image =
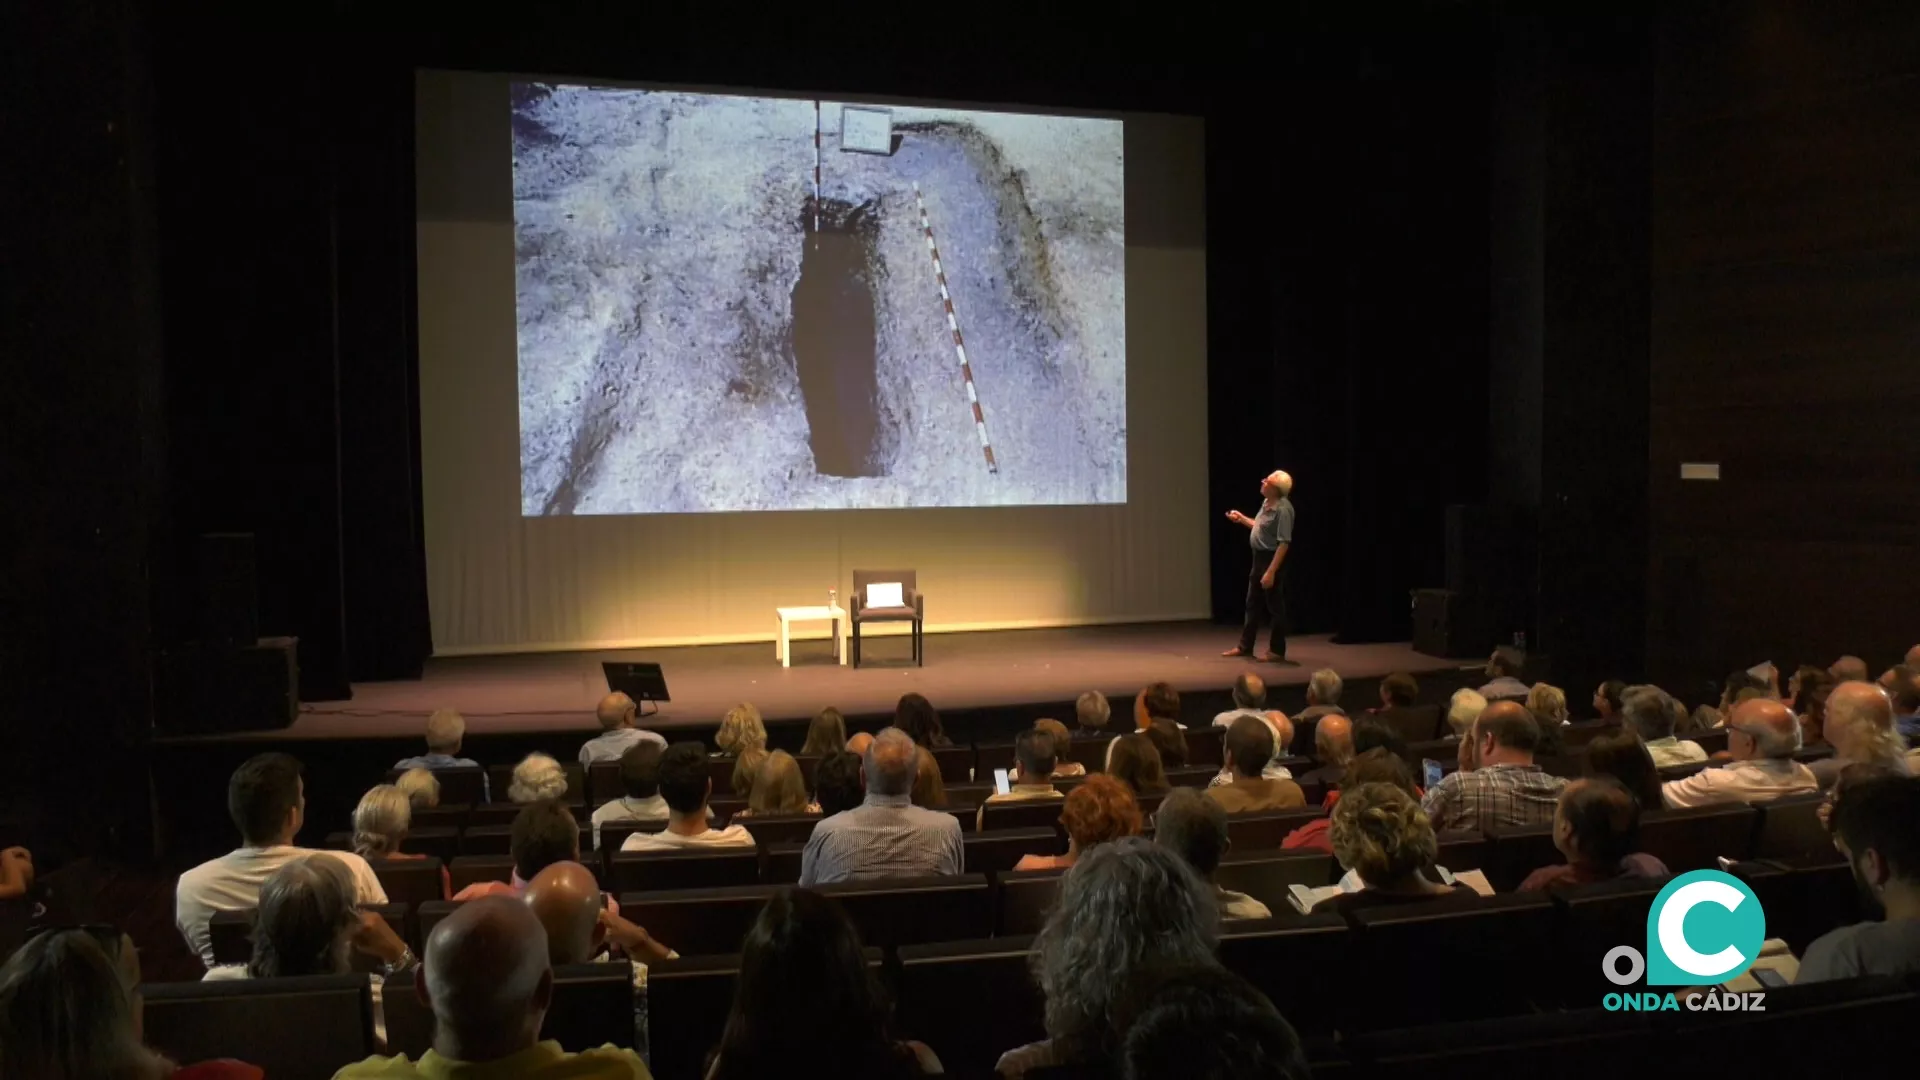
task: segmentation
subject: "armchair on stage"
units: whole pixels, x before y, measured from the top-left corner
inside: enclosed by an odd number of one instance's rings
[[[862,624],[888,622],[912,622],[912,657],[917,665],[924,666],[923,636],[924,598],[917,590],[915,570],[876,571],[854,570],[851,614],[852,646],[852,664],[857,668],[862,662]],[[870,588],[880,603],[874,606],[869,603]],[[885,589],[889,585],[897,586],[897,603],[892,589]]]

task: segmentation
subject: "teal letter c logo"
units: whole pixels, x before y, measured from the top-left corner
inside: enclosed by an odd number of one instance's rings
[[[1653,986],[1701,985],[1721,983],[1746,971],[1758,957],[1765,937],[1765,919],[1759,902],[1746,882],[1718,870],[1700,870],[1677,876],[1659,892],[1649,912],[1647,923],[1648,985]]]

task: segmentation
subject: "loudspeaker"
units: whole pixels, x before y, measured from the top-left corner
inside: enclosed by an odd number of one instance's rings
[[[291,726],[298,714],[297,638],[277,636],[242,645],[191,643],[162,653],[156,666],[155,729],[168,734],[188,734],[277,730]]]
[[[1465,598],[1455,590],[1430,588],[1413,590],[1413,647],[1416,652],[1442,658],[1455,658],[1472,655],[1474,651],[1467,632],[1467,620]]]
[[[201,601],[199,630],[202,642],[251,645],[259,639],[259,626],[254,539],[253,534],[226,533],[201,535],[198,546],[198,581]]]

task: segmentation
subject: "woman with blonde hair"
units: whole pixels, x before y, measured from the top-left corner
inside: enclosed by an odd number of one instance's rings
[[[843,750],[847,741],[844,718],[837,708],[829,706],[819,711],[810,722],[807,736],[800,755],[823,757]]]
[[[756,773],[752,785],[748,807],[735,812],[734,819],[756,815],[821,814],[821,807],[809,799],[801,769],[796,758],[782,750],[775,750],[765,756]]]
[[[1394,784],[1373,781],[1344,792],[1331,814],[1330,843],[1337,861],[1363,883],[1361,891],[1337,895],[1326,903],[1341,911],[1413,902],[1472,891],[1464,884],[1445,885],[1428,879],[1424,871],[1436,861],[1438,843],[1429,817],[1405,790]]]
[[[438,807],[440,799],[440,787],[438,779],[431,770],[421,767],[405,770],[395,781],[395,785],[407,795],[411,808],[415,810]]]
[[[946,809],[948,801],[938,761],[926,747],[918,747],[916,773],[909,800],[915,806],[933,809]]]
[[[1563,729],[1569,721],[1570,715],[1566,694],[1562,689],[1540,681],[1531,687],[1525,703],[1526,707],[1535,720],[1541,736],[1535,753],[1542,755],[1552,755],[1564,752]]]
[[[761,714],[753,704],[743,702],[730,709],[722,718],[715,740],[721,757],[731,757],[736,761],[730,783],[732,794],[749,798],[757,770],[766,759],[767,734]]]
[[[380,785],[371,789],[363,796],[352,815],[352,850],[370,863],[385,861],[413,861],[427,858],[425,854],[407,853],[401,850],[411,825],[411,802],[398,785]],[[441,866],[442,899],[450,899],[452,894],[448,869]]]
[[[568,789],[568,780],[564,770],[557,760],[548,755],[536,752],[529,755],[514,768],[508,792],[510,802],[521,805],[547,800],[564,800]]]

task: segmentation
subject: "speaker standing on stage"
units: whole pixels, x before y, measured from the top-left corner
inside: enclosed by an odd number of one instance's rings
[[[1238,646],[1221,654],[1230,657],[1252,655],[1263,610],[1271,620],[1270,650],[1256,659],[1296,666],[1285,657],[1287,628],[1284,589],[1284,562],[1291,543],[1295,513],[1289,498],[1293,480],[1286,472],[1276,470],[1261,481],[1262,507],[1252,519],[1236,509],[1227,512],[1228,519],[1250,529],[1251,562],[1244,621]]]

